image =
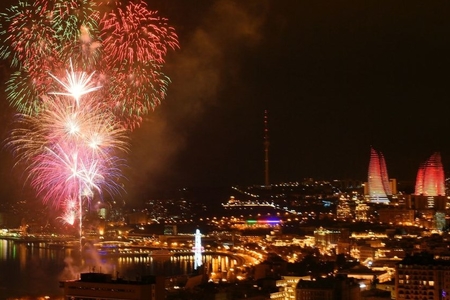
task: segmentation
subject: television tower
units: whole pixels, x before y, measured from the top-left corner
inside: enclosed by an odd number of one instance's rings
[[[266,188],[268,188],[270,184],[269,179],[269,144],[268,123],[268,111],[267,108],[264,112],[264,155],[265,153],[264,160],[264,173],[265,177],[264,184]]]

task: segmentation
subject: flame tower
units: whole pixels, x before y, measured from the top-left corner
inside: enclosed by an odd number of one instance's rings
[[[428,158],[419,168],[416,179],[415,190],[415,195],[432,196],[445,196],[445,178],[443,166],[441,160],[441,156],[439,152],[436,152]]]
[[[369,198],[371,202],[382,203],[389,203],[388,196],[392,196],[392,190],[390,185],[389,178],[384,157],[382,153],[376,150],[371,147],[371,151],[368,172],[368,190]]]

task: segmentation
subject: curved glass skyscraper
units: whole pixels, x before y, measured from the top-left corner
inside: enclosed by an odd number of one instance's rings
[[[415,191],[415,195],[432,196],[445,196],[445,178],[443,166],[441,160],[441,156],[439,152],[436,152],[428,158],[419,168],[416,179]]]
[[[389,203],[389,198],[387,197],[392,195],[392,191],[391,187],[384,157],[382,153],[376,150],[371,147],[371,151],[368,172],[368,188],[369,198],[371,202],[382,203]]]

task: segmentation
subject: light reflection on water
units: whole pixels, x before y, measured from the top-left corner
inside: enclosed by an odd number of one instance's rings
[[[61,299],[62,290],[59,286],[59,281],[77,279],[80,272],[97,272],[108,273],[129,280],[134,280],[143,275],[184,275],[194,272],[194,255],[185,254],[162,258],[154,258],[146,256],[132,257],[115,257],[100,255],[96,250],[86,249],[81,259],[78,248],[49,248],[43,243],[18,243],[8,240],[0,240],[0,299],[17,298],[30,296],[37,300],[41,296],[48,295],[52,299]],[[235,260],[227,256],[217,255],[203,255],[203,262],[207,265],[210,272],[225,272],[237,264]]]

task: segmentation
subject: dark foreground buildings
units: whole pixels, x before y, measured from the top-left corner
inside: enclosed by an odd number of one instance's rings
[[[158,276],[144,276],[135,281],[124,280],[119,278],[113,279],[111,274],[97,273],[93,272],[91,273],[82,273],[80,280],[68,281],[63,281],[59,284],[64,290],[64,299],[71,300],[105,299],[120,299],[127,300],[131,299],[136,300],[159,300],[165,299],[165,278]]]
[[[436,259],[433,255],[426,253],[418,253],[417,255],[405,257],[397,266],[396,271],[396,300],[437,300],[450,299],[450,259]]]

